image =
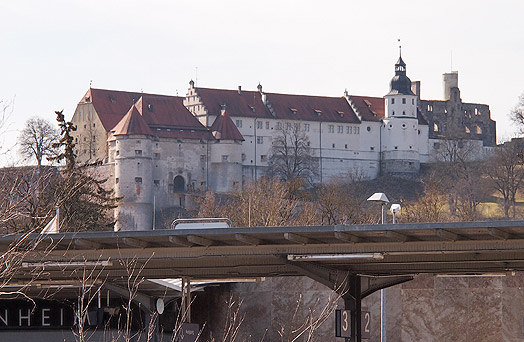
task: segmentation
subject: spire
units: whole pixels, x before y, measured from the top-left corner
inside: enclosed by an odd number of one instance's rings
[[[403,60],[401,54],[401,50],[400,39],[398,39],[399,43],[399,58],[395,64],[395,75],[390,83],[390,91],[388,95],[404,94],[405,95],[414,95],[411,89],[411,83],[410,79],[406,76],[406,64]]]

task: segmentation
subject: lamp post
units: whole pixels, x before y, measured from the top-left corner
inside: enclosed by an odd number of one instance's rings
[[[379,203],[381,206],[381,224],[385,224],[386,218],[386,206],[390,201],[384,193],[375,193],[367,199],[367,201]],[[381,309],[380,307],[381,313],[381,318],[380,341],[382,342],[386,342],[386,314],[385,309],[386,301],[385,290],[381,288]]]

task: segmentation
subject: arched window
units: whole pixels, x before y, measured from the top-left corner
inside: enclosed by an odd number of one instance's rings
[[[438,132],[439,130],[438,123],[436,122],[434,122],[433,129],[434,132]]]
[[[468,134],[470,133],[470,129],[466,126],[465,127],[465,133]]]
[[[185,190],[185,181],[183,177],[179,175],[177,175],[174,179],[174,192],[184,192]]]
[[[480,135],[481,133],[482,135],[482,128],[477,124],[475,127],[475,133]]]

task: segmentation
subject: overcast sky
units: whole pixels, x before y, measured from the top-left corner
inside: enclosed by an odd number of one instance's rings
[[[185,96],[190,79],[195,79],[198,86],[235,89],[240,85],[247,90],[255,90],[259,81],[267,92],[342,96],[345,88],[353,95],[384,96],[387,92],[398,55],[397,39],[401,37],[402,53],[410,80],[420,80],[423,99],[442,99],[442,73],[458,70],[462,101],[490,104],[492,118],[497,121],[498,139],[514,136],[515,127],[509,123],[508,114],[524,91],[524,0],[474,1],[441,0],[437,1],[375,1],[197,0],[150,1],[0,0],[0,100],[15,101],[2,142],[4,150],[15,142],[18,130],[30,116],[40,116],[54,121],[54,111],[62,108],[70,119],[77,104],[89,87],[112,89]],[[3,157],[3,164],[17,161],[16,152]]]

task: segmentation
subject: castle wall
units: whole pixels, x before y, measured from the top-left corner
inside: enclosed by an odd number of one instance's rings
[[[79,103],[72,118],[72,123],[73,121],[78,129],[70,134],[73,136],[76,147],[77,159],[78,162],[83,163],[90,161],[104,160],[107,156],[108,151],[107,142],[107,133],[97,113],[96,112],[92,103]]]

